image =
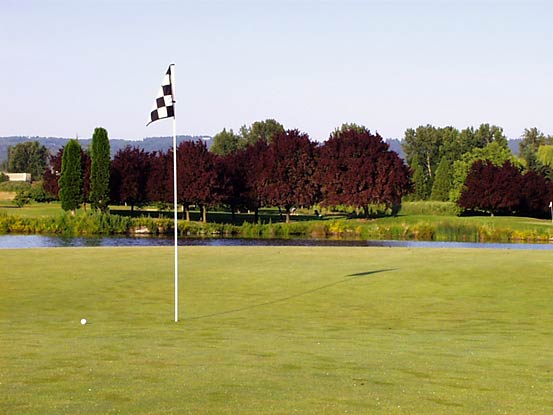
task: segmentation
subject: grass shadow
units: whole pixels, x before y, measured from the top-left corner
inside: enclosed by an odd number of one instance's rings
[[[292,295],[261,303],[250,305],[243,307],[199,316],[183,318],[186,321],[197,320],[230,314],[249,310],[265,306],[288,301],[297,298],[316,292],[320,291],[342,284],[349,282],[360,277],[397,270],[394,268],[392,269],[385,269],[369,271],[346,275],[344,279],[311,289]]]

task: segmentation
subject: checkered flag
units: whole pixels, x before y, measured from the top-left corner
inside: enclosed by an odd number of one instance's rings
[[[174,102],[175,104],[171,75],[172,65],[170,65],[163,79],[161,87],[158,93],[150,115],[150,120],[147,125],[160,119],[174,117]]]

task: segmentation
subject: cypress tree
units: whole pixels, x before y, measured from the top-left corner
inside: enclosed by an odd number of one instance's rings
[[[62,159],[61,172],[59,182],[59,195],[63,209],[66,211],[70,210],[74,216],[75,210],[79,208],[82,202],[83,195],[82,190],[81,150],[80,144],[75,140],[70,140],[64,149]]]
[[[90,202],[93,209],[97,209],[103,212],[107,211],[109,200],[110,155],[110,147],[107,130],[100,127],[95,129],[92,139],[91,150],[90,196]]]
[[[427,200],[430,194],[428,182],[423,170],[423,167],[419,164],[417,155],[415,155],[412,160],[410,165],[413,172],[412,179],[414,186],[414,196],[415,200]]]
[[[437,169],[435,178],[432,189],[431,198],[432,200],[443,201],[447,201],[449,198],[449,193],[452,185],[451,170],[451,163],[446,157],[442,157]]]

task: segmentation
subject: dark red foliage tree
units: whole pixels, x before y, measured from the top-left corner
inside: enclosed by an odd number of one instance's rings
[[[229,207],[232,214],[232,220],[234,221],[236,210],[242,207],[247,207],[247,203],[245,199],[247,191],[246,184],[246,179],[247,173],[244,168],[239,152],[240,150],[234,152],[217,158],[216,166],[217,176],[218,191],[221,203]]]
[[[496,166],[489,161],[485,160],[479,160],[473,163],[464,184],[464,189],[459,200],[459,206],[470,211],[484,211],[493,214],[514,214],[519,210],[521,199],[522,176],[518,169],[509,162],[505,162],[501,167]]]
[[[207,222],[207,208],[212,206],[220,202],[220,194],[218,190],[216,163],[216,155],[208,151],[205,143],[201,141],[186,141],[181,143],[177,149],[178,201],[183,204],[187,217],[189,221],[189,206],[193,204],[197,205],[201,208],[203,221]]]
[[[364,127],[346,125],[342,129],[335,131],[319,150],[318,155],[318,162],[317,179],[321,186],[323,200],[322,204],[327,206],[346,205],[364,209],[368,215],[368,204],[381,203],[389,207],[400,203],[402,196],[410,192],[410,175],[408,169],[396,153],[389,150],[388,146],[378,134],[374,135]]]
[[[552,200],[553,192],[553,184],[542,175],[534,171],[530,171],[522,176],[521,181],[520,196],[521,200],[520,209],[520,213],[525,216],[540,217],[544,218],[550,216],[549,202]]]
[[[149,202],[156,202],[164,204],[173,202],[173,167],[172,152],[157,152],[148,153],[148,158],[149,172],[146,184],[146,197]]]
[[[63,155],[63,147],[55,154],[50,155],[49,162],[49,167],[45,171],[43,175],[43,186],[46,193],[50,196],[58,200],[59,186],[58,182],[60,177],[62,159]]]
[[[147,203],[147,185],[149,173],[150,161],[149,154],[142,149],[135,147],[126,146],[115,154],[113,161],[111,162],[110,183],[110,199],[119,203],[124,203],[130,205],[132,211],[137,206],[141,206]]]
[[[308,135],[295,130],[288,130],[274,136],[264,155],[267,169],[264,175],[265,182],[261,190],[262,198],[270,205],[285,209],[286,223],[290,223],[290,212],[292,207],[309,207],[318,201],[319,189],[314,177],[316,167],[315,154],[315,148],[316,144],[310,141]]]
[[[382,204],[392,208],[392,213],[396,215],[401,204],[402,197],[412,190],[412,184],[410,178],[410,172],[409,168],[395,152],[391,151],[387,151],[381,154],[377,162],[376,169],[376,175],[372,197],[375,203]]]
[[[244,207],[254,212],[254,221],[258,221],[258,216],[259,208],[266,205],[266,201],[264,198],[264,189],[268,182],[269,173],[267,152],[268,150],[268,145],[266,141],[260,140],[236,152],[229,161],[234,163],[237,169],[237,174],[241,176],[241,181],[236,189],[239,200],[239,206]]]

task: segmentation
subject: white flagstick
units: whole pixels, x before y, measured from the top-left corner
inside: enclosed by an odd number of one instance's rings
[[[174,277],[175,303],[175,322],[178,322],[178,220],[177,181],[177,156],[176,133],[176,114],[173,117],[173,172],[174,178],[173,182],[174,200],[174,264],[175,273]],[[172,65],[171,74],[171,80],[173,100],[175,101],[175,92],[176,88],[175,73],[175,65]],[[176,104],[173,101],[173,106]]]

